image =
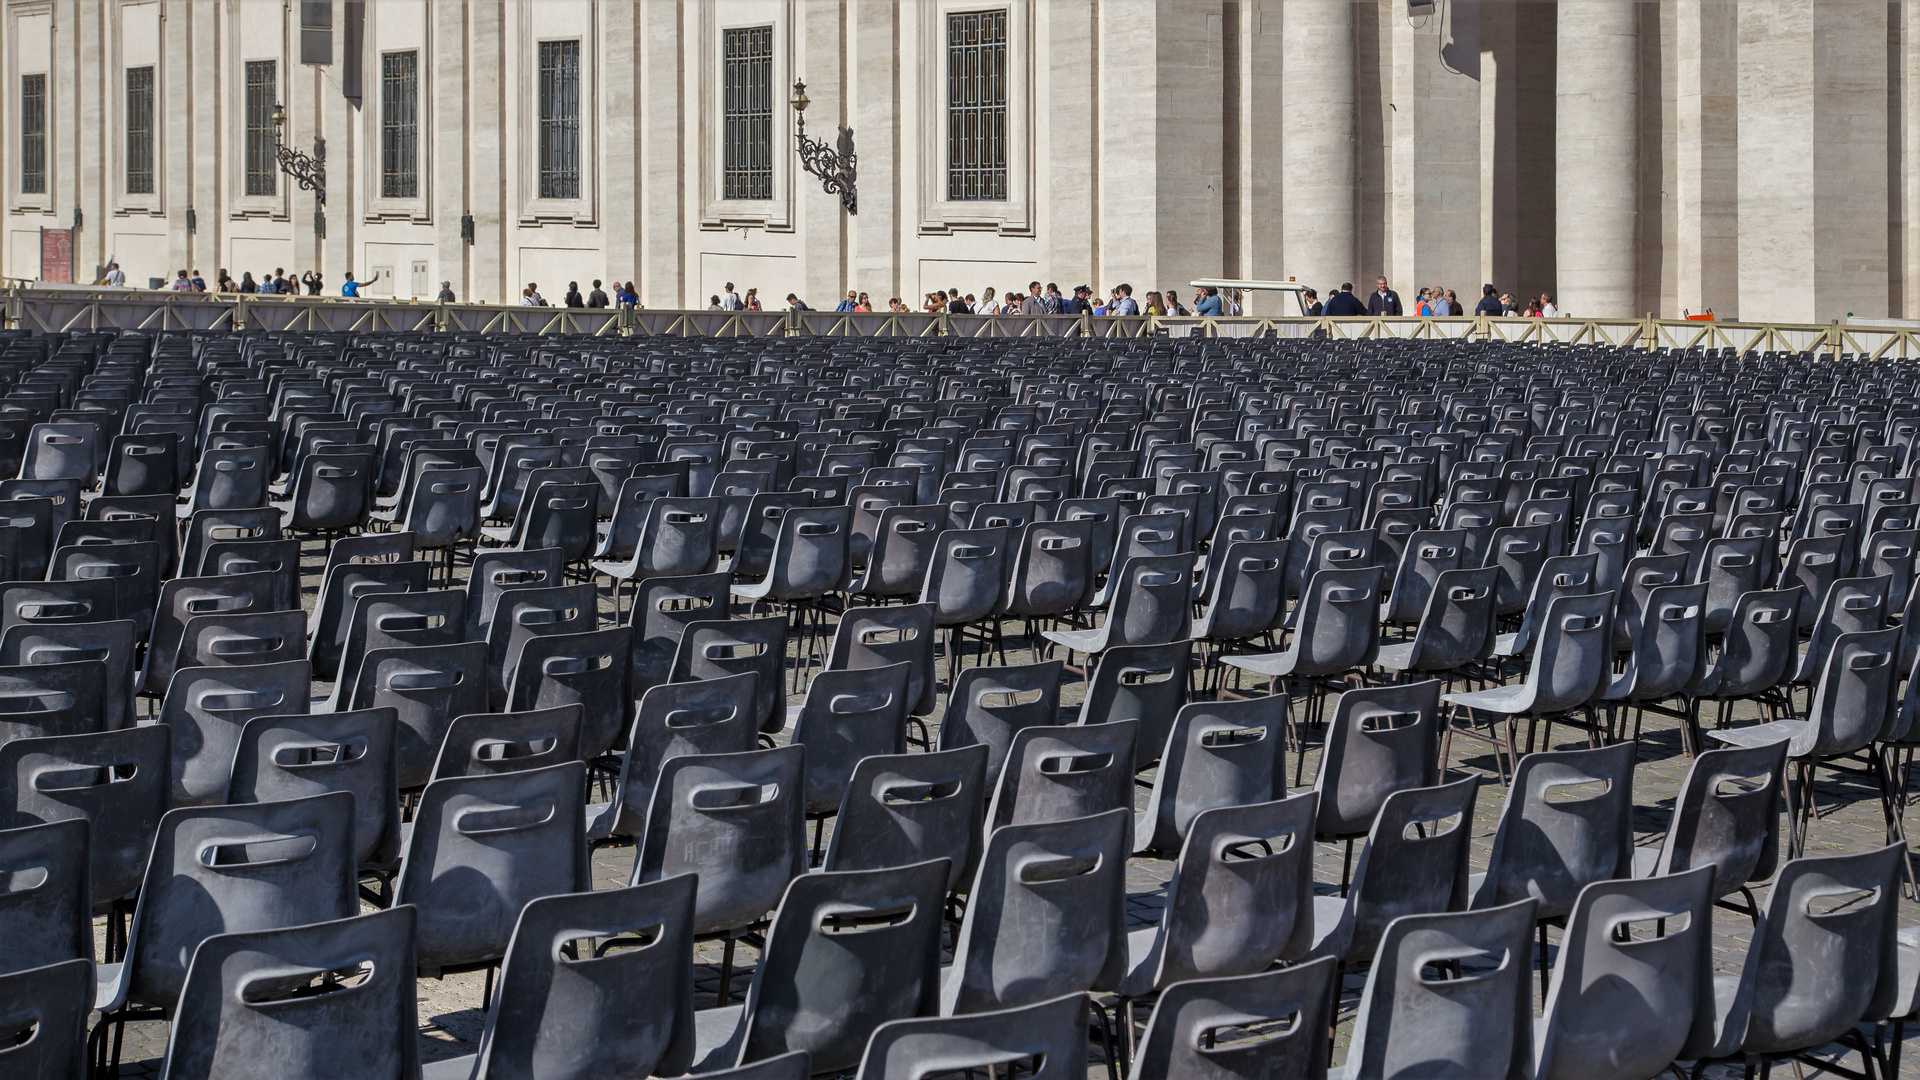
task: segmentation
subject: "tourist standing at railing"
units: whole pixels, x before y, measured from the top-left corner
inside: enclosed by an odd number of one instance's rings
[[[1376,292],[1371,295],[1366,305],[1365,315],[1399,317],[1405,313],[1399,295],[1388,287],[1388,280],[1382,276],[1377,279]]]
[[[582,308],[586,306],[584,297],[579,291],[577,281],[570,281],[566,292],[563,297],[563,305],[568,308]]]
[[[1033,280],[1028,287],[1028,294],[1020,300],[1020,313],[1024,315],[1039,315],[1045,313],[1045,305],[1043,300],[1041,283]]]
[[[1175,316],[1183,317],[1193,314],[1180,301],[1177,291],[1170,289],[1164,291],[1165,304],[1168,314]],[[1197,290],[1195,295],[1196,305],[1204,294],[1204,290]]]
[[[1046,292],[1042,298],[1043,314],[1055,315],[1062,314],[1064,309],[1064,300],[1056,283],[1049,282],[1046,287]]]
[[[352,270],[348,269],[345,273],[341,291],[341,296],[358,298],[360,288],[378,281],[381,272],[376,271],[374,275],[365,282],[358,281],[354,278]]]
[[[744,304],[744,310],[755,312],[763,311],[763,306],[757,295],[757,288],[750,288],[745,295]],[[637,304],[637,295],[635,299]]]
[[[117,262],[110,262],[103,281],[106,285],[114,287],[125,287],[125,276]]]
[[[1426,288],[1421,288],[1417,296],[1415,306],[1415,314],[1419,317],[1431,317],[1434,313],[1430,294],[1430,290]]]
[[[1551,296],[1543,294],[1541,301],[1541,313],[1543,318],[1557,318],[1563,315],[1556,307]]]
[[[1110,314],[1125,316],[1134,316],[1140,314],[1139,304],[1133,299],[1130,283],[1122,283],[1117,290],[1119,297],[1116,305],[1110,305]]]
[[[1324,314],[1328,317],[1354,317],[1365,316],[1369,314],[1368,306],[1360,302],[1351,291],[1353,287],[1351,283],[1344,283],[1327,301]],[[1384,286],[1385,282],[1383,278],[1380,283]],[[1396,296],[1394,303],[1399,304]]]
[[[537,283],[529,283],[523,291],[520,301],[521,306],[546,306],[544,299],[537,291]]]
[[[850,313],[856,309],[858,293],[854,290],[849,290],[844,298],[837,303],[834,309],[835,313]]]
[[[1474,309],[1474,316],[1501,316],[1504,312],[1504,306],[1501,300],[1497,297],[1495,286],[1490,283],[1483,286],[1483,296]]]
[[[736,292],[734,283],[726,281],[721,298],[721,310],[744,310],[745,306],[740,297]]]
[[[440,284],[440,289],[436,300],[442,303],[452,303],[456,301],[455,293],[451,288],[451,284],[450,280],[443,280]]]
[[[801,312],[810,310],[807,304],[793,293],[789,293],[786,297],[790,312]]]
[[[1219,317],[1224,314],[1224,305],[1216,288],[1210,287],[1203,287],[1195,302],[1193,313],[1198,316],[1205,317]]]
[[[609,306],[608,295],[603,291],[601,280],[595,279],[592,283],[592,289],[586,300],[586,306],[590,308],[605,308]]]

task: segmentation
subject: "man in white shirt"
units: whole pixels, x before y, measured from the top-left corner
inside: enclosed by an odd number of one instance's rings
[[[744,304],[741,298],[736,292],[734,283],[728,282],[725,286],[721,304],[722,309],[732,311],[744,310]]]
[[[125,276],[117,262],[110,262],[105,278],[105,283],[110,286],[121,287],[125,285]]]

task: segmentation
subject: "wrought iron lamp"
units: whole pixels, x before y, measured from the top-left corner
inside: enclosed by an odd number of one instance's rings
[[[275,154],[279,169],[295,181],[300,188],[314,192],[319,205],[325,205],[325,144],[323,139],[316,138],[312,156],[289,148],[280,142],[279,134],[285,125],[286,115],[281,104],[275,104],[271,117],[275,130]]]
[[[836,146],[831,147],[824,141],[809,139],[804,133],[804,113],[810,102],[805,92],[805,82],[796,80],[790,102],[796,113],[796,134],[799,154],[803,168],[821,180],[826,193],[838,193],[843,207],[849,215],[857,213],[856,184],[856,158],[852,129],[840,124]]]

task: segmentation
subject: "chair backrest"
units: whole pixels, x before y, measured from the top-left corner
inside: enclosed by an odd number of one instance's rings
[[[1140,723],[1140,736],[1136,754],[1136,766],[1142,768],[1159,760],[1179,710],[1186,703],[1191,662],[1191,642],[1183,639],[1162,644],[1116,645],[1104,651],[1088,685],[1077,722],[1084,725],[1133,720]]]
[[[860,870],[904,866],[940,857],[948,861],[946,888],[949,892],[971,877],[982,844],[988,748],[980,744],[954,750],[920,754],[877,755],[864,758],[853,769],[829,839],[823,867],[827,870]]]
[[[849,578],[848,540],[851,524],[852,508],[845,506],[799,506],[789,509],[780,520],[764,583],[767,597],[780,600],[817,597],[842,588]]]
[[[417,473],[410,483],[401,527],[413,535],[418,548],[445,548],[476,537],[480,528],[481,496],[485,481],[485,470],[474,466],[461,468],[433,468]]]
[[[1541,618],[1526,684],[1531,693],[1530,714],[1549,715],[1568,711],[1590,702],[1608,684],[1611,674],[1610,621],[1614,599],[1611,594],[1597,593],[1580,596],[1560,596],[1552,600]]]
[[[484,640],[498,603],[506,593],[522,589],[549,588],[561,585],[564,565],[563,552],[556,548],[529,551],[509,550],[479,552],[475,555],[467,584],[466,640]]]
[[[1732,538],[1718,537],[1707,541],[1697,576],[1708,584],[1705,614],[1708,633],[1720,633],[1725,631],[1732,617],[1734,607],[1745,593],[1762,588],[1766,545],[1771,541],[1763,537]]]
[[[455,643],[465,639],[467,593],[453,589],[368,593],[349,600],[344,625],[344,643],[339,663],[335,702],[345,697],[339,685],[349,689],[355,684],[366,653],[372,650]]]
[[[1581,889],[1593,882],[1632,875],[1632,779],[1638,743],[1628,740],[1605,746],[1533,753],[1519,759],[1495,833],[1485,875],[1470,902],[1474,908],[1496,907],[1529,896],[1537,901],[1540,918],[1558,917],[1569,911]]]
[[[1306,963],[1262,973],[1176,982],[1162,990],[1133,1059],[1129,1080],[1230,1080],[1237,1077],[1282,1077],[1321,1080],[1327,1075],[1328,1042],[1323,1033],[1328,1028],[1337,960],[1325,957]],[[1225,1028],[1265,1029],[1266,1038],[1225,1046],[1210,1045],[1207,1037]],[[1286,1021],[1284,1029],[1274,1030],[1275,1023]]]
[[[632,690],[638,697],[651,687],[667,683],[673,674],[673,662],[686,628],[694,622],[725,620],[729,598],[730,574],[722,573],[654,577],[636,583],[629,623],[634,629],[630,681]]]
[[[181,577],[168,580],[160,589],[152,617],[149,652],[146,667],[146,690],[163,693],[174,670],[187,621],[192,618],[215,614],[228,615],[275,611],[277,582],[274,573],[261,571],[220,577]],[[305,627],[303,623],[301,640],[304,645]]]
[[[1776,686],[1792,674],[1797,657],[1798,622],[1795,609],[1803,597],[1799,589],[1754,590],[1739,596],[1724,628],[1721,650],[1714,667],[1715,682],[1705,690],[1725,698],[1745,697]]]
[[[327,681],[337,679],[349,629],[348,616],[358,598],[372,593],[421,592],[427,590],[429,566],[426,562],[411,560],[399,562],[363,562],[341,563],[323,577],[320,598],[312,616],[309,658],[314,662],[316,675]]]
[[[1672,696],[1691,684],[1703,666],[1705,648],[1703,611],[1707,584],[1657,586],[1648,591],[1634,638],[1626,672],[1619,680],[1631,687],[1628,700],[1649,701]]]
[[[1820,604],[1812,629],[1812,636],[1793,681],[1810,682],[1820,673],[1833,642],[1840,634],[1880,630],[1885,625],[1889,599],[1888,589],[1890,577],[1840,578],[1832,582]]]
[[[963,669],[954,681],[945,715],[940,725],[938,748],[943,751],[979,744],[989,747],[986,784],[990,789],[996,786],[1015,733],[1028,726],[1058,724],[1059,694],[1063,662],[1052,660],[1033,664]]]
[[[1439,780],[1440,679],[1416,683],[1349,690],[1338,696],[1327,731],[1314,787],[1319,796],[1316,827],[1319,836],[1330,840],[1366,835],[1386,798],[1396,791],[1434,786]]]
[[[1382,619],[1389,622],[1414,622],[1424,611],[1441,573],[1461,567],[1465,552],[1466,536],[1463,530],[1420,530],[1408,539],[1393,582],[1392,591],[1384,607]]]
[[[918,594],[925,581],[934,556],[936,542],[946,523],[948,511],[942,504],[889,507],[881,512],[875,533],[872,550],[861,578],[859,592],[870,595],[901,596]]]
[[[95,733],[43,738],[15,738],[0,745],[0,829],[76,819],[88,822],[89,882],[94,904],[126,897],[139,885],[159,820],[171,804],[170,727],[157,725]]]
[[[1127,969],[1128,951],[1124,926],[1126,839],[1131,810],[1116,808],[1093,816],[1006,826],[989,832],[954,951],[954,963],[942,989],[942,1014],[963,1014],[1037,1003],[1064,994],[1084,995],[1088,990],[1117,988]]]
[[[827,669],[865,670],[905,662],[909,663],[908,713],[923,716],[936,708],[937,686],[934,662],[935,630],[933,607],[924,603],[878,607],[851,607],[842,611],[828,654]]]
[[[1785,740],[1756,747],[1730,747],[1705,750],[1697,756],[1674,800],[1674,808],[1654,866],[1654,874],[1672,874],[1705,866],[1714,868],[1713,895],[1715,899],[1739,890],[1749,882],[1771,878],[1779,853],[1780,803],[1787,749]]]
[[[690,754],[730,754],[756,749],[758,729],[755,710],[757,674],[748,670],[735,675],[655,686],[642,693],[622,763],[620,777],[606,821],[595,831],[636,837],[643,831],[654,786],[662,762],[671,756]]]
[[[1848,537],[1829,535],[1797,538],[1790,542],[1776,587],[1786,589],[1798,589],[1802,593],[1799,610],[1802,630],[1812,626],[1829,587],[1845,572],[1844,557],[1849,548]]]
[[[12,973],[78,958],[93,959],[93,949],[88,845],[89,821],[77,817],[45,823],[0,829],[0,878],[8,881],[8,891],[0,894],[0,937],[7,945],[0,953],[0,973]]]
[[[355,710],[391,706],[397,709],[396,752],[398,782],[403,789],[415,789],[428,781],[449,725],[456,716],[484,712],[489,705],[486,683],[487,651],[484,642],[469,641],[451,645],[415,646],[370,651],[364,659],[348,704]]]
[[[0,1075],[10,1078],[81,1077],[89,1073],[87,1021],[95,998],[94,964],[90,957],[74,959],[0,976],[0,1031],[11,1036],[0,1050]],[[23,1040],[18,1037],[28,1031],[31,1036]]]
[[[1085,993],[1071,993],[1025,1006],[971,1014],[895,1020],[876,1028],[861,1060],[856,1080],[894,1080],[976,1068],[990,1068],[1010,1062],[1031,1065],[1030,1080],[1079,1080],[1087,1071],[1087,999]],[[733,1080],[790,1080],[784,1075],[769,1077],[736,1077],[734,1073],[711,1073],[705,1075]]]
[[[1309,792],[1287,798],[1211,808],[1197,815],[1177,856],[1157,936],[1144,959],[1136,957],[1122,993],[1143,996],[1184,980],[1250,974],[1267,969],[1275,960],[1296,961],[1307,952],[1313,936],[1313,844],[1315,796]]]
[[[1533,900],[1521,900],[1509,905],[1477,911],[1405,915],[1386,926],[1360,1001],[1348,1053],[1348,1072],[1354,1076],[1390,1078],[1432,1077],[1481,1078],[1525,1076],[1531,1065],[1531,977],[1529,960],[1534,922]],[[1458,963],[1468,974],[1452,979],[1431,977],[1426,965],[1441,959]]]
[[[597,597],[593,584],[584,583],[536,589],[517,590],[501,597],[486,635],[489,657],[489,694],[495,708],[508,708],[509,696],[526,647],[535,638],[593,632],[597,627]],[[617,656],[630,656],[630,645]]]
[[[686,625],[671,668],[671,681],[704,680],[746,672],[757,674],[754,720],[762,731],[776,731],[784,725],[785,646],[788,622],[784,616],[774,615],[760,618],[699,620]]]
[[[432,780],[453,777],[486,775],[542,768],[555,764],[580,760],[579,735],[585,707],[577,703],[550,708],[502,713],[474,713],[453,718],[434,764]]]
[[[331,922],[213,935],[195,948],[169,1036],[163,1080],[210,1080],[237,1075],[269,1075],[295,1080],[323,1080],[346,1076],[412,1076],[418,1073],[417,1003],[414,961],[417,911],[401,906]],[[314,993],[342,969],[361,977],[350,989]]]
[[[977,529],[948,529],[936,537],[919,602],[934,604],[937,626],[956,626],[985,618],[1000,609],[1005,588],[1014,532],[1008,527]]]
[[[629,688],[632,629],[626,625],[598,630],[532,637],[523,642],[507,696],[508,709],[515,711],[553,708],[573,704],[585,706],[579,739],[580,756],[589,760],[605,753],[624,737],[629,727],[632,697]]]
[[[1218,541],[1210,554],[1209,578],[1206,587],[1206,607],[1202,618],[1195,623],[1194,636],[1220,641],[1242,640],[1259,635],[1280,622],[1284,614],[1285,599],[1283,576],[1290,541],[1283,539]],[[1233,518],[1222,518],[1222,530],[1227,529]]]
[[[303,660],[277,664],[222,668],[191,668],[175,673],[160,709],[160,722],[172,727],[173,805],[188,806],[222,802],[226,798],[235,754],[244,724],[258,716],[307,713],[310,707],[311,673],[308,663]]]
[[[804,805],[800,794],[804,764],[804,749],[794,745],[739,753],[670,756],[663,762],[636,852],[631,881],[636,884],[687,873],[699,874],[700,886],[696,903],[695,933],[707,933],[747,926],[775,907],[791,879],[805,872]]]
[[[1142,849],[1170,853],[1179,851],[1192,823],[1199,814],[1215,808],[1262,803],[1285,796],[1284,750],[1290,701],[1284,694],[1231,701],[1194,702],[1180,708],[1173,724],[1144,810],[1137,824],[1136,839]]]
[[[206,552],[210,545],[221,541],[238,542],[276,540],[282,538],[279,510],[257,505],[251,508],[197,509],[188,521],[180,553],[179,569],[183,576],[200,576]]]
[[[182,630],[173,670],[183,667],[223,667],[278,663],[304,659],[306,620],[303,612],[295,610],[202,615],[190,617]],[[336,693],[342,701],[352,683],[336,683]]]
[[[813,815],[828,813],[839,807],[854,769],[860,760],[873,755],[896,755],[906,752],[909,663],[904,662],[881,668],[819,671],[813,678],[792,727],[791,741],[806,748],[805,797],[807,812]]]
[[[419,965],[426,971],[502,958],[522,908],[538,897],[585,891],[591,888],[582,820],[586,773],[584,763],[568,762],[537,770],[436,780],[421,795],[395,887],[394,905],[411,904],[419,907]]]
[[[1496,628],[1498,568],[1490,566],[1477,569],[1456,569],[1440,574],[1414,635],[1409,670],[1449,670],[1471,660],[1487,656],[1491,652]]]
[[[1616,650],[1632,649],[1639,637],[1643,615],[1653,589],[1687,582],[1687,557],[1682,554],[1663,556],[1637,556],[1628,561],[1622,575],[1613,622],[1613,639]]]
[[[1301,677],[1331,675],[1370,665],[1378,655],[1377,608],[1383,569],[1376,566],[1357,569],[1319,570],[1307,579],[1292,616],[1295,632],[1287,651],[1294,655],[1293,674]]]
[[[1896,987],[1898,956],[1896,915],[1905,845],[1897,843],[1862,853],[1792,859],[1783,865],[1769,891],[1746,956],[1737,993],[1724,1032],[1717,1031],[1711,1009],[1696,1012],[1694,1031],[1679,1056],[1692,1058],[1708,1051],[1771,1053],[1818,1047],[1851,1029],[1882,996],[1890,997]]]
[[[1599,881],[1583,886],[1570,910],[1563,940],[1545,998],[1544,1018],[1537,1027],[1533,1076],[1541,1080],[1598,1080],[1605,1077],[1655,1075],[1674,1060],[1687,1039],[1696,1007],[1712,1009],[1712,870],[1701,866],[1692,871],[1652,878]]]
[[[943,858],[901,867],[802,874],[789,883],[775,913],[746,1001],[737,1064],[804,1049],[817,1071],[856,1067],[875,1028],[888,1021],[935,1014],[939,1003],[942,921],[948,866]]]
[[[1125,560],[1108,586],[1113,597],[1106,626],[1108,646],[1157,645],[1185,638],[1191,625],[1191,609],[1194,598],[1194,554],[1185,552],[1162,556],[1137,556]]]
[[[1807,724],[1790,742],[1788,756],[1798,758],[1829,756],[1854,752],[1887,735],[1897,718],[1893,688],[1897,676],[1892,663],[1898,648],[1899,628],[1838,635],[1823,667],[1806,714]]]
[[[0,633],[0,665],[8,668],[96,661],[104,666],[104,678],[97,694],[105,711],[100,714],[109,730],[131,725],[136,625],[129,619],[104,622],[66,623],[18,623]],[[82,689],[77,692],[90,701],[95,693]]]
[[[988,832],[1010,824],[1079,818],[1119,807],[1129,809],[1128,841],[1131,846],[1134,761],[1139,722],[1123,720],[1105,724],[1029,727],[1015,733],[986,817]]]
[[[607,1076],[678,1075],[689,1066],[694,1051],[693,946],[694,876],[684,875],[643,885],[541,897],[528,902],[519,914],[500,969],[499,984],[480,1036],[476,1076],[539,1076],[562,1080],[583,1080]],[[582,938],[606,939],[589,953]]]
[[[226,802],[234,804],[263,802],[340,791],[349,791],[355,796],[354,850],[358,863],[391,862],[398,854],[400,820],[394,748],[397,711],[388,707],[354,712],[262,716],[246,722],[239,735]]]
[[[1479,776],[1473,775],[1456,782],[1393,792],[1385,798],[1357,862],[1347,896],[1346,942],[1332,941],[1344,955],[1363,957],[1373,952],[1389,922],[1402,916],[1464,909],[1468,898],[1468,849]]]
[[[643,580],[651,577],[695,575],[711,572],[720,552],[719,539],[723,500],[717,497],[695,498],[677,497],[658,497],[649,503],[635,548],[633,577]]]
[[[153,540],[132,543],[84,544],[56,548],[48,567],[48,581],[103,579],[110,583],[114,591],[116,611],[124,611],[136,624],[136,635],[144,640],[152,627],[155,607],[161,587],[166,550],[161,543]]]
[[[180,995],[195,948],[210,936],[337,920],[359,912],[353,845],[353,796],[341,791],[309,797],[244,805],[189,806],[170,810],[160,821],[128,938],[123,978],[130,1000],[171,1009]]]
[[[1483,552],[1484,564],[1496,569],[1496,609],[1499,614],[1506,615],[1522,612],[1547,559],[1562,550],[1554,538],[1566,528],[1562,520],[1551,524],[1520,524],[1496,529],[1489,539],[1487,550]]]

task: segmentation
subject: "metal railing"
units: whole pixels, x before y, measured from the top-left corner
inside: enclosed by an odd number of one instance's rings
[[[1609,345],[1639,348],[1729,348],[1736,352],[1799,351],[1870,357],[1920,357],[1920,327],[1831,324],[1799,324],[1647,319],[1375,318],[953,315],[944,313],[761,312],[616,308],[591,309],[427,302],[365,298],[213,294],[13,283],[0,291],[0,325],[46,332],[97,330],[381,331],[576,334],[629,337],[929,337],[1126,338],[1159,336],[1225,338],[1267,336],[1291,338],[1466,340]]]

